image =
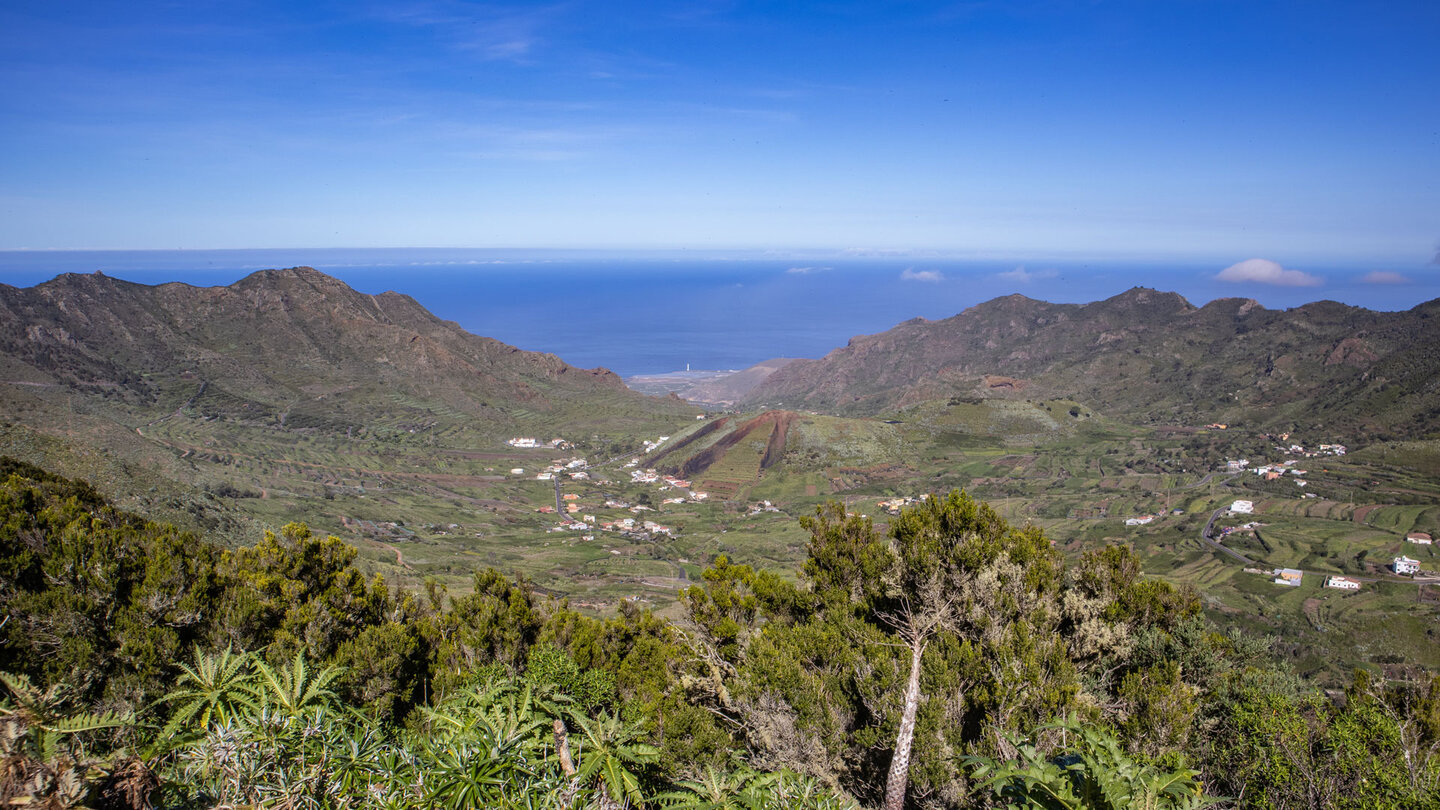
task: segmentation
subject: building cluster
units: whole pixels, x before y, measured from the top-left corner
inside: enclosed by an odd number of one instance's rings
[[[597,529],[607,532],[614,532],[633,540],[648,541],[659,535],[674,537],[674,528],[658,522],[637,517],[625,517],[601,521],[595,514],[582,514],[577,518],[572,515],[580,510],[578,504],[571,503],[566,505],[566,511],[571,514],[547,531],[554,532],[576,531],[591,532]],[[535,511],[552,515],[556,510],[551,506],[542,506]],[[581,537],[582,541],[594,540],[594,534]],[[633,510],[650,511],[648,507],[629,507]]]
[[[1304,487],[1309,483],[1301,478],[1306,475],[1308,471],[1295,467],[1299,463],[1297,459],[1289,459],[1281,462],[1264,464],[1253,468],[1249,459],[1226,460],[1225,469],[1227,473],[1253,472],[1266,480],[1276,480],[1288,474],[1294,477],[1297,486]]]
[[[898,515],[902,509],[921,502],[929,498],[929,494],[924,494],[918,497],[904,496],[882,501],[877,504],[877,507],[892,515]]]
[[[1274,435],[1266,434],[1266,438],[1279,442],[1275,449],[1283,454],[1310,458],[1345,455],[1347,448],[1342,444],[1320,444],[1314,449],[1307,448],[1304,444],[1292,441],[1290,432]]]
[[[558,438],[546,442],[530,437],[517,437],[506,440],[506,444],[516,448],[529,449],[549,448],[554,449],[567,449],[572,446],[568,441]]]
[[[546,481],[566,476],[572,480],[588,480],[591,474],[585,469],[589,466],[587,460],[583,458],[573,458],[554,462],[535,475],[535,479]],[[523,467],[511,470],[512,474],[524,475]]]
[[[1285,568],[1275,568],[1268,573],[1274,584],[1290,587],[1300,587],[1303,583],[1304,573],[1301,569]],[[1349,591],[1358,591],[1361,587],[1360,581],[1340,575],[1332,575],[1325,578],[1323,582],[1323,587],[1333,589]],[[1252,573],[1263,574],[1264,571],[1253,569],[1246,569]]]
[[[1252,468],[1250,459],[1234,459],[1226,461],[1224,468],[1227,473],[1240,473],[1248,470],[1267,480],[1277,480],[1288,474],[1293,478],[1296,486],[1303,488],[1309,484],[1303,478],[1308,472],[1297,467],[1300,458],[1314,458],[1328,456],[1343,456],[1348,451],[1344,444],[1320,444],[1317,449],[1310,449],[1299,443],[1291,442],[1289,432],[1276,435],[1265,434],[1265,438],[1278,442],[1274,449],[1283,455],[1297,457],[1274,463],[1267,463]],[[1307,493],[1306,497],[1313,497]]]
[[[1168,514],[1164,509],[1156,513],[1140,515],[1128,518],[1124,521],[1126,526],[1143,526],[1151,523],[1158,518],[1164,517]],[[1184,509],[1173,509],[1168,512],[1169,515],[1184,515]]]
[[[756,504],[752,505],[748,511],[748,516],[754,516],[768,512],[779,513],[781,510],[771,502],[767,500],[763,500]]]
[[[665,499],[664,503],[699,502],[708,499],[708,493],[692,489],[692,481],[674,476],[662,475],[653,468],[641,470],[632,470],[630,474],[632,483],[659,483],[662,489],[680,490],[686,493],[686,497]]]
[[[1262,465],[1253,469],[1254,473],[1268,481],[1276,480],[1288,474],[1296,478],[1296,485],[1302,487],[1306,486],[1308,482],[1299,479],[1308,473],[1307,471],[1296,467],[1299,461],[1292,459],[1278,463]]]

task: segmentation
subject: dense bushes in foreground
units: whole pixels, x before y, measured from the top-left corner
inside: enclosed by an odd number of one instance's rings
[[[1360,672],[1342,700],[1332,700],[1292,678],[1256,639],[1219,633],[1199,615],[1196,597],[1140,575],[1137,558],[1123,547],[1097,549],[1069,567],[1038,529],[1016,527],[961,493],[930,499],[893,521],[888,537],[833,503],[805,521],[812,540],[800,584],[718,558],[683,598],[688,620],[672,624],[628,604],[610,618],[587,617],[493,570],[476,573],[473,593],[451,598],[435,584],[413,595],[356,570],[354,549],[294,524],[246,549],[228,551],[111,508],[86,485],[0,460],[0,803],[111,807],[850,807],[1193,807],[1214,801],[1260,807],[1440,807],[1440,685],[1429,677],[1385,683]]]

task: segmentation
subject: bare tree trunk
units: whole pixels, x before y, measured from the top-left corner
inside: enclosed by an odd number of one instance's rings
[[[563,772],[568,777],[572,777],[577,773],[571,756],[565,724],[561,719],[556,718],[553,723],[553,728],[556,741],[557,752]]]
[[[920,692],[921,662],[925,644],[918,635],[910,640],[912,656],[911,668],[904,696],[904,705],[887,782],[883,806],[884,810],[902,810],[908,785],[908,770],[913,742]]]

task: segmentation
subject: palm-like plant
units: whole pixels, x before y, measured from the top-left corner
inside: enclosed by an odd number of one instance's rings
[[[1203,795],[1196,771],[1185,767],[1169,770],[1134,762],[1111,733],[1069,721],[1041,727],[1038,731],[1063,730],[1074,742],[1069,753],[1058,756],[1043,755],[1033,743],[1014,741],[1019,761],[998,762],[987,757],[966,757],[973,774],[1011,808],[1034,808],[1038,810],[1120,810],[1124,808],[1144,808],[1148,810],[1197,810],[1220,801]]]
[[[252,656],[247,653],[237,653],[228,647],[218,654],[206,654],[196,645],[194,666],[183,664],[178,686],[161,700],[177,707],[161,733],[164,738],[172,737],[186,727],[201,733],[208,728],[212,720],[224,724],[243,712],[257,712],[260,706]]]
[[[520,738],[509,738],[457,745],[440,752],[432,762],[427,763],[426,803],[432,806],[456,809],[493,806],[500,803],[514,782],[531,775],[522,755]]]
[[[511,680],[496,680],[459,692],[434,709],[422,708],[430,733],[417,742],[426,760],[423,764],[426,803],[442,807],[509,806],[526,796],[553,795],[555,791],[541,784],[552,780],[553,774],[546,773],[540,753],[545,744],[542,729],[548,725],[549,716],[528,686],[521,689]],[[526,804],[535,805],[533,797]]]
[[[0,672],[0,679],[9,693],[0,705],[0,758],[5,761],[4,773],[0,775],[0,803],[14,805],[44,802],[49,806],[60,807],[78,806],[98,776],[105,772],[105,763],[86,757],[82,743],[84,733],[125,726],[131,718],[114,712],[69,714],[64,711],[68,690],[58,683],[42,690],[25,675]]]
[[[664,807],[679,810],[750,810],[763,807],[768,788],[780,779],[778,774],[758,774],[750,770],[723,771],[707,765],[704,773],[699,778],[676,783],[679,790],[656,796],[656,801]]]
[[[114,712],[67,714],[62,710],[67,697],[64,685],[56,684],[42,690],[25,675],[0,672],[0,680],[11,694],[0,706],[0,719],[6,730],[3,738],[7,745],[22,749],[15,752],[35,755],[44,760],[50,760],[63,753],[76,753],[77,734],[122,726],[129,722],[129,717]]]
[[[601,805],[626,802],[637,805],[643,802],[639,775],[658,758],[659,751],[654,747],[641,741],[642,731],[638,725],[626,723],[616,716],[602,715],[594,719],[576,718],[582,735],[576,778],[581,784],[593,786]]]
[[[678,782],[679,790],[656,796],[656,801],[668,810],[857,810],[854,802],[834,795],[812,778],[803,777],[788,771],[761,773],[744,767],[732,772],[707,766],[704,774],[697,779]]]
[[[256,676],[253,682],[253,693],[262,704],[273,708],[291,717],[299,717],[320,710],[346,708],[338,696],[330,687],[345,671],[339,666],[327,666],[317,672],[308,665],[302,649],[288,666],[276,668],[257,658],[254,663]]]

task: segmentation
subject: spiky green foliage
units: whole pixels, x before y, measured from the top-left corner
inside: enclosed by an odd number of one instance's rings
[[[602,715],[595,718],[580,718],[578,724],[583,737],[578,747],[577,777],[582,784],[592,785],[597,792],[602,792],[614,800],[639,804],[643,799],[641,780],[648,768],[658,760],[659,751],[655,747],[642,741],[643,733],[641,728],[618,717]]]
[[[800,810],[855,810],[856,806],[852,800],[840,798],[821,788],[815,780],[799,776],[790,771],[760,772],[744,767],[727,770],[708,766],[697,778],[678,782],[677,789],[655,796],[656,804],[668,810],[778,810],[785,807]]]
[[[0,703],[0,785],[0,803],[7,806],[32,804],[60,808],[77,806],[91,793],[110,767],[109,760],[88,755],[85,738],[93,733],[126,726],[132,719],[113,712],[72,712],[68,707],[72,694],[63,684],[53,684],[41,689],[25,675],[0,672],[0,680],[8,693]]]
[[[0,672],[0,680],[9,692],[6,700],[0,704],[0,721],[6,725],[6,740],[13,740],[17,750],[46,761],[66,753],[76,756],[80,742],[78,735],[122,726],[130,721],[129,716],[110,711],[70,713],[64,709],[70,697],[64,684],[52,684],[44,689],[34,684],[26,675]]]
[[[184,727],[208,728],[212,719],[223,724],[242,712],[259,711],[260,704],[256,694],[254,658],[246,653],[238,653],[229,647],[217,653],[207,653],[196,646],[193,665],[183,663],[179,687],[165,696],[163,700],[172,705],[172,715],[162,731],[162,737],[171,737]]]
[[[1015,741],[1016,759],[1003,761],[981,756],[967,757],[965,761],[973,769],[971,774],[1013,810],[1193,810],[1217,804],[1218,798],[1204,796],[1197,771],[1186,767],[1162,768],[1138,762],[1127,754],[1113,734],[1099,728],[1085,726],[1073,720],[1041,727],[1036,731],[1063,733],[1062,754],[1046,753],[1032,741]]]
[[[341,703],[339,695],[329,687],[344,673],[340,667],[326,666],[317,669],[309,664],[303,651],[299,651],[287,665],[275,668],[260,658],[254,661],[255,677],[252,682],[252,693],[261,704],[291,717],[301,717],[321,711],[336,709]]]

